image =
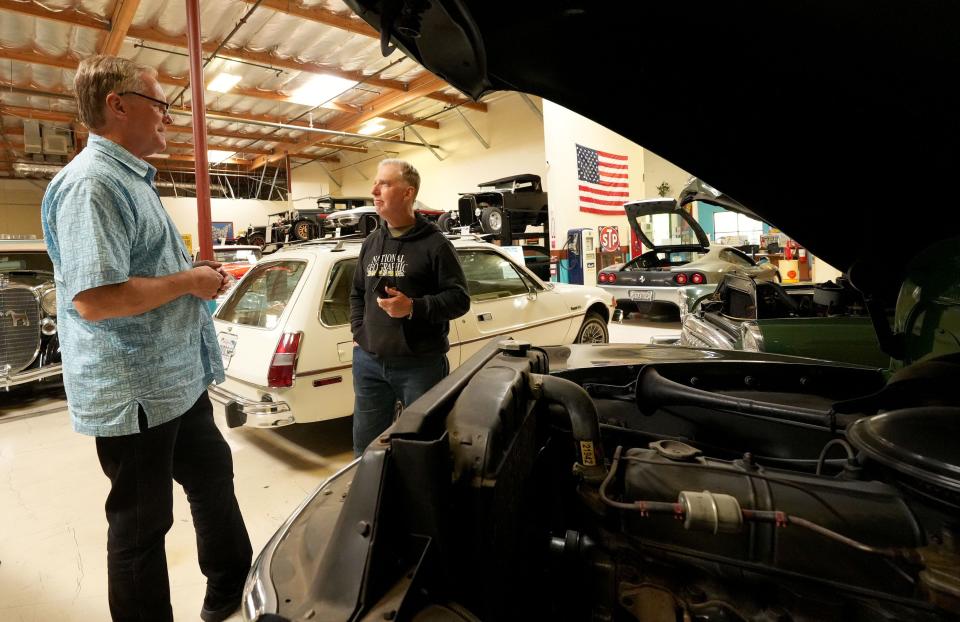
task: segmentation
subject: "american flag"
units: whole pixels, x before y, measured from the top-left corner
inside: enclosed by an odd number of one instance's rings
[[[625,213],[623,206],[629,199],[628,156],[596,150],[577,144],[576,148],[577,158],[579,201],[580,211],[604,215],[621,215]]]

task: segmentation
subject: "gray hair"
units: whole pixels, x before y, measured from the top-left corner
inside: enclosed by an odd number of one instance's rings
[[[407,161],[395,158],[388,158],[379,162],[378,167],[389,165],[393,165],[398,167],[402,178],[407,184],[414,188],[415,192],[414,197],[416,197],[419,191],[421,180],[420,175],[416,168]]]
[[[81,61],[74,78],[74,86],[77,102],[79,120],[90,130],[100,129],[106,122],[105,110],[106,98],[109,93],[140,92],[145,88],[142,76],[146,74],[156,78],[157,73],[155,69],[129,60],[113,56],[95,55]]]

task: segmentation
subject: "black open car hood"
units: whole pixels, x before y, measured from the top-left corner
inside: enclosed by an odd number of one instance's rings
[[[775,3],[657,2],[524,3],[483,0],[444,0],[397,2],[346,0],[359,15],[393,42],[425,67],[474,98],[495,90],[514,90],[541,96],[595,120],[720,188],[837,268],[847,270],[860,287],[901,281],[895,271],[926,244],[957,234],[960,211],[944,206],[934,227],[928,219],[886,215],[903,213],[905,195],[921,193],[916,205],[938,200],[937,190],[956,175],[960,140],[960,91],[952,86],[960,58],[960,39],[954,30],[960,21],[960,4],[940,1],[919,4],[903,1],[879,5],[861,0],[841,3],[788,1]],[[895,243],[899,246],[895,260],[882,254]]]

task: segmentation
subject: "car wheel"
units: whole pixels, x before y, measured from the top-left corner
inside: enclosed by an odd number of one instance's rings
[[[359,231],[363,236],[367,236],[379,227],[379,220],[377,216],[372,214],[365,214],[360,218],[359,227]]]
[[[250,236],[248,240],[249,244],[262,247],[266,244],[265,236],[260,233],[255,233]]]
[[[438,227],[442,232],[449,233],[451,232],[455,225],[455,221],[451,213],[446,212],[439,216],[436,222]]]
[[[499,235],[501,231],[503,223],[503,213],[501,208],[497,206],[493,206],[486,204],[479,204],[482,206],[480,220],[481,226],[484,233],[489,233]]]
[[[588,312],[586,315],[576,338],[575,343],[608,343],[609,337],[607,324],[599,314],[595,312]]]
[[[302,219],[295,222],[292,228],[293,237],[298,240],[311,240],[313,227],[311,221],[304,219]]]

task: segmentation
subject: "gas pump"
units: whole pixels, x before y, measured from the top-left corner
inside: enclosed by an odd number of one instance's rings
[[[596,234],[592,228],[578,228],[568,230],[567,243],[567,258],[563,263],[566,270],[566,283],[577,284],[596,285],[597,262],[596,257]]]

